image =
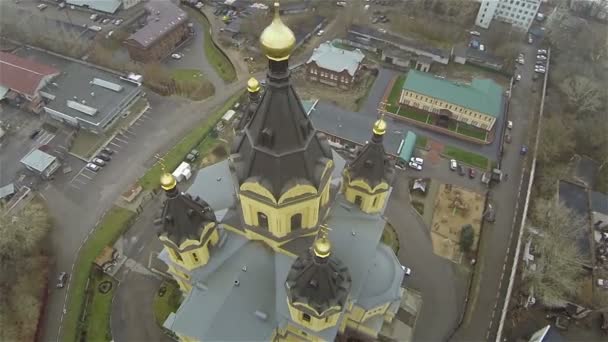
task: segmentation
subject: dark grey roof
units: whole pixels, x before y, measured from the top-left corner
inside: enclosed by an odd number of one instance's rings
[[[363,179],[369,184],[372,189],[377,185],[383,182],[391,183],[394,173],[394,168],[389,158],[386,156],[383,144],[382,136],[378,136],[374,134],[372,138],[361,150],[357,155],[349,164],[347,167],[352,180],[359,179]]]
[[[280,13],[282,14],[286,12],[288,13],[291,12],[302,11],[306,10],[310,7],[312,7],[311,5],[311,1],[309,0],[303,0],[305,1],[292,2],[281,4],[280,9]]]
[[[348,269],[339,259],[332,255],[324,259],[316,257],[313,253],[311,249],[299,256],[292,265],[287,277],[285,285],[287,290],[287,294],[291,304],[303,311],[320,318],[336,313],[332,311],[323,315],[328,309],[338,306],[341,310],[344,306],[352,284],[352,280]],[[310,313],[309,307],[315,311]]]
[[[225,160],[206,167],[196,173],[195,180],[186,192],[194,197],[198,196],[205,199],[209,206],[216,212],[233,206],[235,202],[234,187],[235,189],[234,180],[229,169],[229,161]]]
[[[497,65],[501,65],[505,62],[504,61],[503,59],[498,57],[491,54],[486,51],[482,51],[471,47],[467,47],[466,53],[467,59],[476,59],[476,60],[490,64]]]
[[[349,32],[366,36],[382,41],[386,43],[408,47],[422,51],[444,58],[449,57],[450,51],[434,47],[426,43],[421,42],[414,39],[387,33],[383,33],[373,28],[360,25],[354,24],[349,27]]]
[[[467,56],[467,51],[468,47],[464,45],[457,45],[456,47],[455,45],[453,52],[454,56],[464,58],[468,57]]]
[[[193,198],[190,194],[180,193],[176,188],[171,191],[167,192],[167,198],[164,203],[160,219],[162,219],[162,225],[158,236],[165,236],[179,247],[183,242],[189,239],[196,240],[200,239],[206,224],[216,221],[215,215],[207,203],[198,197]]]
[[[590,194],[590,201],[591,211],[608,215],[608,195],[598,192],[594,191],[590,191],[589,196]]]
[[[587,191],[582,187],[567,181],[559,181],[559,200],[563,202],[565,206],[573,210],[576,214],[586,218],[589,212],[589,203],[587,195]]]
[[[128,39],[136,42],[144,48],[153,44],[160,38],[167,33],[173,30],[174,28],[183,23],[188,19],[186,12],[181,9],[170,1],[162,1],[157,0],[148,2],[145,6],[146,10],[149,14],[145,26],[133,33]]]
[[[575,172],[575,176],[581,181],[589,188],[593,189],[596,183],[599,167],[599,163],[596,161],[586,156],[580,156],[576,164]]]
[[[240,183],[251,178],[257,178],[277,199],[286,190],[297,183],[308,184],[318,187],[321,181],[321,175],[326,161],[332,158],[332,154],[324,135],[315,130],[290,82],[288,73],[281,74],[277,71],[270,70],[268,77],[269,81],[266,89],[255,112],[243,131],[235,140],[232,152],[236,154],[233,158],[238,179]]]

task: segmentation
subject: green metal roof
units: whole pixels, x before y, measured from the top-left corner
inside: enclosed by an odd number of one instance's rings
[[[406,135],[405,134],[404,142],[399,153],[399,157],[405,161],[408,162],[412,156],[415,146],[417,138],[415,133],[408,131]]]
[[[473,79],[471,84],[460,83],[436,77],[432,74],[411,70],[408,74],[403,86],[404,90],[411,91],[438,99],[489,115],[496,117],[500,116],[502,104],[502,95],[503,91],[502,87],[492,80],[488,79]]]

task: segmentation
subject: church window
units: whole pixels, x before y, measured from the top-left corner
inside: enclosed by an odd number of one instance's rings
[[[268,220],[267,215],[261,212],[258,212],[258,223],[259,227],[264,228],[268,228]]]
[[[198,263],[199,261],[198,255],[196,253],[192,253],[192,258],[193,256],[194,261]]]
[[[302,214],[300,213],[298,213],[291,216],[291,230],[293,231],[302,228]]]
[[[376,206],[378,201],[378,197],[374,197],[373,204],[374,208]]]
[[[356,205],[361,206],[362,202],[362,197],[358,195],[355,197],[355,201],[354,201]]]
[[[302,317],[303,321],[310,322],[311,320],[311,316],[305,313],[303,313]]]

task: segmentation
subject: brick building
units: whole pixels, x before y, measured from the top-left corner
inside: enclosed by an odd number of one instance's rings
[[[124,42],[129,52],[131,59],[141,62],[159,61],[172,53],[176,47],[190,37],[190,30],[187,26],[187,22],[188,16],[185,12],[170,1],[153,1],[146,4],[145,7],[148,14],[145,25],[140,29],[134,33]]]
[[[361,68],[362,62],[365,56],[361,51],[357,49],[352,51],[341,49],[333,46],[330,41],[322,44],[314,50],[313,54],[306,63],[306,74],[308,80],[315,81],[328,85],[345,89],[349,89],[356,80]]]
[[[16,105],[25,105],[25,108],[36,113],[40,113],[44,105],[43,99],[38,92],[54,78],[60,74],[60,71],[54,68],[10,53],[0,52],[0,100],[5,100]]]

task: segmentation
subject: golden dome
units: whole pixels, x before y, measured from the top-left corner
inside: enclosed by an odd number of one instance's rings
[[[314,253],[317,257],[324,258],[328,257],[331,253],[331,243],[329,239],[325,236],[322,237],[317,239],[316,239],[313,245],[313,249]]]
[[[258,81],[253,77],[252,77],[248,80],[247,84],[247,88],[248,92],[255,93],[253,92],[258,92],[260,88],[260,85]]]
[[[377,135],[383,135],[385,134],[387,125],[385,121],[384,120],[384,115],[382,115],[380,119],[377,120],[374,124],[373,129],[373,133]]]
[[[175,177],[171,174],[166,172],[162,174],[160,178],[160,182],[161,188],[167,191],[175,188],[177,183]]]
[[[279,15],[279,2],[274,2],[274,17],[270,25],[265,28],[260,37],[260,41],[264,52],[267,57],[268,58],[275,61],[282,61],[288,59],[290,54],[294,47],[296,42],[295,35],[282,21]]]

